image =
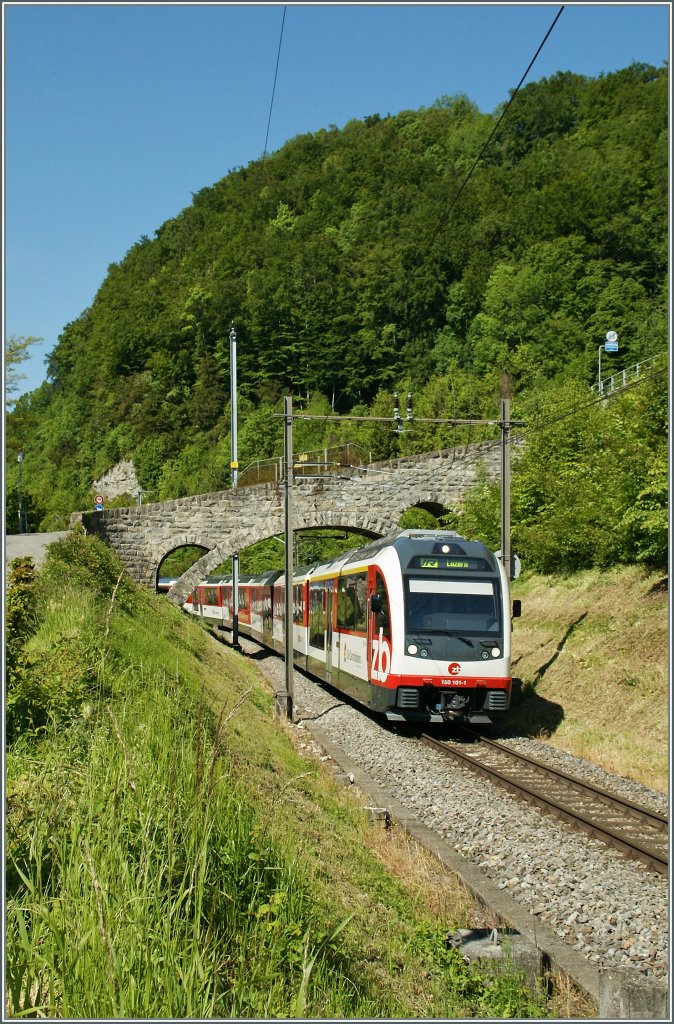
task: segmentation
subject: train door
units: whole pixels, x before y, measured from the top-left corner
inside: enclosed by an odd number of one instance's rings
[[[326,670],[327,653],[326,648],[326,640],[328,627],[327,582],[323,580],[309,580],[309,626],[308,649],[308,664],[309,670],[323,676]]]
[[[368,614],[368,677],[372,686],[379,687],[386,685],[390,673],[392,648],[391,637],[390,612],[388,594],[382,573],[375,567],[370,565],[368,572],[369,607]]]
[[[333,627],[334,605],[335,582],[334,578],[326,581],[327,589],[326,600],[327,604],[326,611],[326,642],[325,646],[326,660],[326,668],[325,672],[327,681],[331,682],[333,658]]]

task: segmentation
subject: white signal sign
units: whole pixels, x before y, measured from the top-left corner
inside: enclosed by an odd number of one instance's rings
[[[103,496],[101,495],[96,495],[95,498],[95,504],[102,504],[104,500]]]

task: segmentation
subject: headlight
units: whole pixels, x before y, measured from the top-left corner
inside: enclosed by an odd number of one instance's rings
[[[411,655],[416,655],[418,651],[418,648],[416,644],[410,644],[407,649],[407,653]]]
[[[494,646],[491,650],[491,656],[495,658],[499,657],[501,653],[500,648]]]
[[[419,652],[419,653],[422,658],[426,658],[428,656],[428,652],[426,648],[422,648]]]

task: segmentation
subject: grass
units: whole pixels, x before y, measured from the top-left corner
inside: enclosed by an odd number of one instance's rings
[[[525,699],[515,718],[516,725],[566,751],[585,758],[602,767],[666,793],[668,789],[668,593],[663,577],[632,566],[606,572],[588,571],[565,579],[539,577],[523,578],[512,588],[523,604],[522,619],[515,620],[513,640],[514,673],[524,680]]]
[[[213,641],[203,630],[162,599],[126,584],[93,539],[71,538],[51,554],[38,581],[41,622],[25,648],[25,673],[11,687],[38,673],[41,686],[25,689],[25,722],[7,751],[6,1016],[91,1018],[356,1018],[539,1017],[550,1012],[541,995],[533,995],[515,969],[490,973],[465,964],[446,944],[447,932],[479,922],[485,915],[457,882],[395,829],[385,833],[369,822],[358,795],[339,786],[319,761],[300,752],[297,732],[274,722],[273,696],[254,666]],[[45,703],[39,716],[28,706],[31,700]],[[39,669],[48,659],[59,679]]]

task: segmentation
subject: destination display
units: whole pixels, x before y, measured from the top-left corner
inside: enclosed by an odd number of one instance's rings
[[[493,568],[486,559],[477,557],[463,556],[453,556],[415,556],[408,565],[408,569],[441,570],[487,571],[493,571]]]

